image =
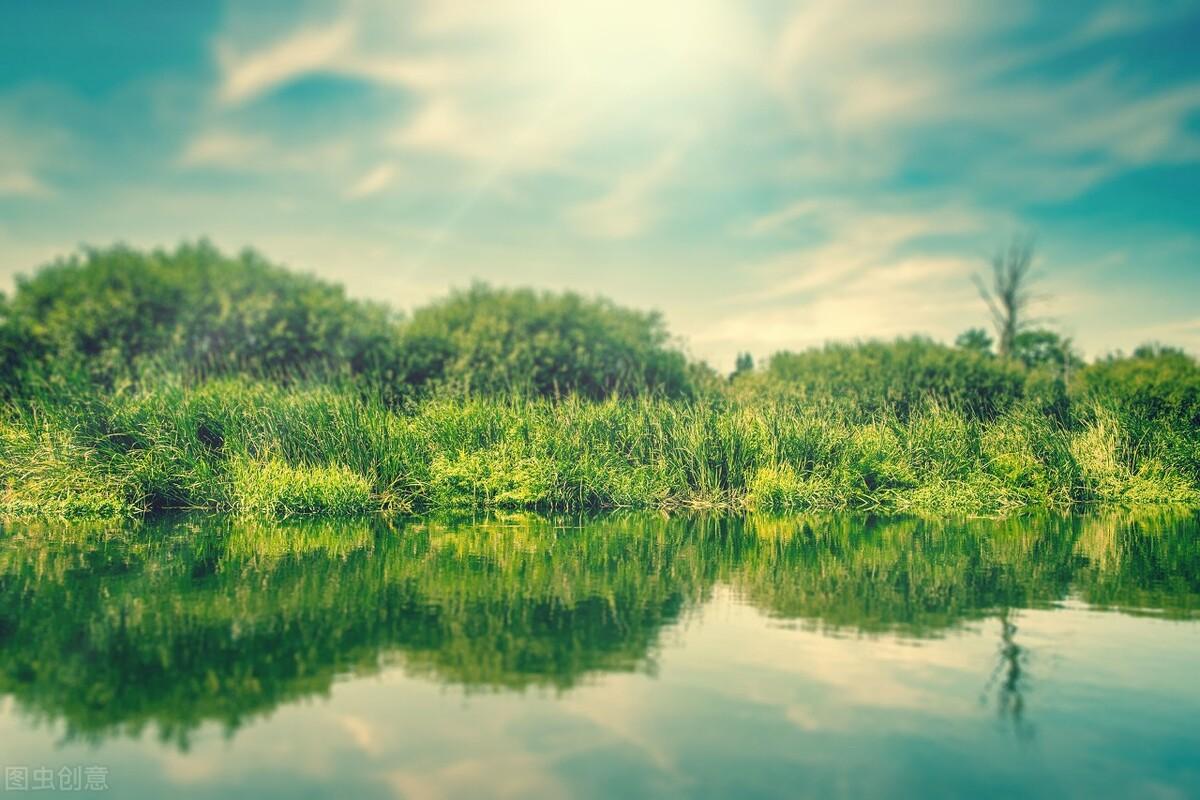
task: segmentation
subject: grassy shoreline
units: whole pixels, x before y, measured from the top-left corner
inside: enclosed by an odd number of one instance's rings
[[[1173,428],[1101,405],[1091,405],[1062,422],[1028,407],[985,421],[932,404],[906,417],[881,412],[864,419],[792,403],[689,402],[630,398],[603,402],[502,399],[429,400],[402,412],[350,390],[324,386],[286,388],[267,383],[225,379],[189,387],[169,380],[102,397],[83,395],[11,408],[0,422],[0,513],[21,516],[120,516],[180,508],[272,515],[395,512],[485,508],[559,511],[698,507],[737,510],[804,511],[850,510],[947,515],[993,516],[1035,509],[1068,510],[1087,505],[1200,507],[1200,438],[1193,428]]]

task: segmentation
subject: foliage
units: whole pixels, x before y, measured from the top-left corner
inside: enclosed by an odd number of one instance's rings
[[[18,326],[47,353],[42,369],[61,371],[75,364],[106,386],[134,376],[147,364],[192,374],[244,374],[290,378],[304,374],[367,374],[386,380],[396,357],[395,320],[383,307],[349,300],[340,287],[276,267],[249,250],[232,259],[203,241],[168,251],[141,252],[124,246],[88,250],[81,256],[59,261],[18,282],[7,312],[13,326]]]
[[[1154,425],[1135,413],[1099,406],[1064,423],[1023,405],[987,421],[935,403],[902,415],[882,409],[866,421],[856,414],[777,403],[698,403],[634,397],[610,401],[434,398],[401,413],[363,395],[320,385],[286,388],[272,384],[223,381],[200,385],[162,384],[69,406],[50,405],[13,416],[0,427],[0,511],[63,514],[188,507],[281,513],[494,508],[554,510],[701,507],[794,509],[879,509],[928,513],[997,514],[1028,508],[1069,508],[1085,502],[1200,504],[1200,471],[1196,469],[1197,434]],[[99,509],[94,498],[107,490],[112,503]]]
[[[753,356],[748,352],[739,352],[736,358],[734,371],[731,376],[731,379],[752,372],[755,366]]]
[[[851,410],[865,417],[887,410],[905,418],[931,400],[980,417],[991,417],[1011,407],[1022,397],[1024,376],[1019,368],[1007,362],[968,350],[950,348],[927,339],[915,337],[891,342],[874,341],[858,344],[832,344],[798,353],[782,352],[772,357],[767,368],[768,389],[775,387],[804,401],[824,403]]]
[[[675,397],[690,392],[685,356],[672,347],[660,315],[624,309],[602,299],[589,300],[573,293],[539,293],[525,289],[497,289],[478,284],[415,312],[403,333],[403,379],[413,386],[431,385],[459,394],[513,394],[560,397],[571,393],[598,400],[616,394],[654,394]]]
[[[1072,394],[1082,402],[1099,400],[1112,403],[1132,413],[1194,431],[1200,427],[1200,366],[1195,359],[1179,350],[1150,345],[1138,348],[1131,357],[1112,356],[1096,362],[1079,371],[1072,386]]]
[[[233,508],[241,512],[274,515],[321,513],[342,514],[362,513],[372,509],[371,486],[366,479],[344,466],[324,465],[313,467],[295,466],[273,459],[265,461],[238,460],[231,465],[230,477]]]
[[[1070,373],[1082,366],[1082,361],[1075,352],[1070,339],[1048,329],[1029,329],[1016,334],[1013,343],[1013,356],[1030,369],[1048,369],[1056,375],[1069,377]]]
[[[958,335],[955,341],[955,346],[962,349],[983,354],[991,354],[993,345],[993,339],[983,328],[972,328]]]

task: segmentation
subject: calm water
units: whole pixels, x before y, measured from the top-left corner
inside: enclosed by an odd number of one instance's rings
[[[1200,797],[1200,524],[1196,517],[1101,515],[997,522],[933,523],[914,520],[612,517],[589,520],[518,517],[468,521],[253,523],[189,517],[130,528],[9,525],[0,532],[0,767],[5,780],[73,787],[91,780],[114,797],[597,797],[909,796]],[[0,796],[27,794],[11,785]]]

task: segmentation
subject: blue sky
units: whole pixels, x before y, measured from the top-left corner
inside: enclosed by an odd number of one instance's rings
[[[82,244],[167,245],[205,235],[230,251],[250,244],[275,260],[343,282],[352,293],[409,309],[473,279],[604,294],[626,304],[660,309],[692,353],[725,368],[742,348],[758,356],[831,340],[925,332],[944,340],[987,319],[970,277],[986,268],[986,256],[1016,232],[1037,234],[1043,300],[1038,312],[1092,355],[1154,339],[1200,350],[1200,3],[979,2],[927,0],[888,4],[858,0],[490,0],[192,3],[0,0],[0,284]]]

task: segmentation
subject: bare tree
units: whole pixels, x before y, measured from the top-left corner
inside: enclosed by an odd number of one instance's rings
[[[992,281],[990,287],[977,275],[975,280],[982,298],[987,303],[997,336],[998,353],[1003,357],[1009,357],[1013,354],[1016,337],[1032,321],[1026,318],[1026,313],[1034,297],[1030,291],[1031,274],[1034,250],[1033,240],[1029,237],[1014,237],[1006,248],[1001,248],[992,259]]]

